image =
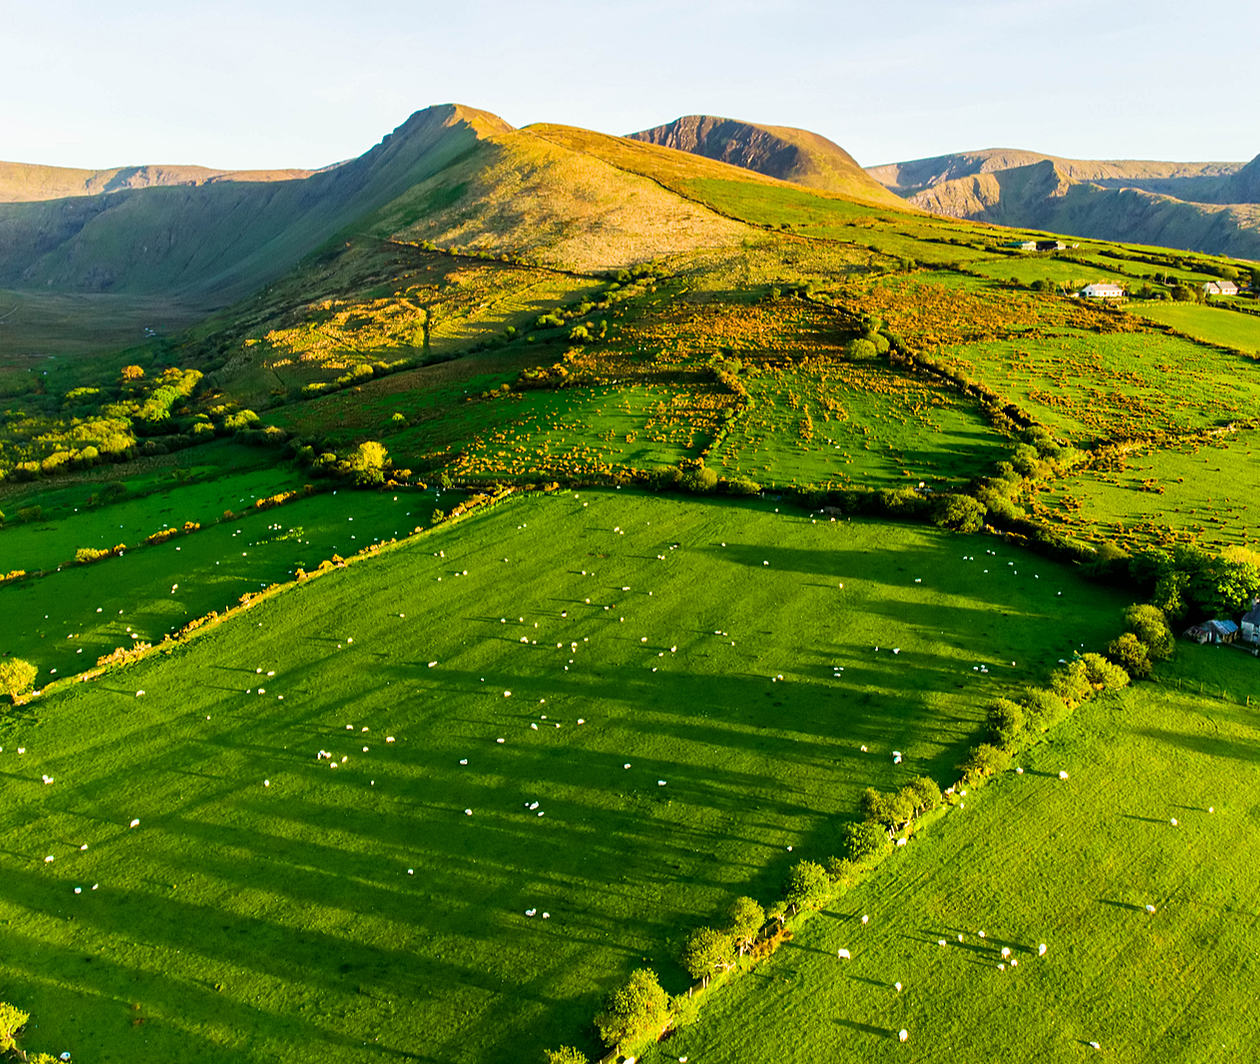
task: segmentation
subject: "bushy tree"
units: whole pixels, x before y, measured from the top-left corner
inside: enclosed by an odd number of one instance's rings
[[[913,804],[914,814],[918,815],[936,808],[940,804],[942,796],[939,785],[929,777],[919,776],[909,782],[902,790]]]
[[[985,504],[968,495],[950,493],[936,497],[932,504],[932,521],[939,526],[966,533],[978,532],[983,528],[987,512]]]
[[[1089,653],[1082,655],[1081,660],[1085,667],[1091,682],[1097,690],[1104,691],[1114,690],[1126,686],[1130,681],[1130,675],[1122,668],[1096,653]]]
[[[1148,655],[1152,661],[1165,660],[1172,656],[1175,648],[1174,636],[1162,611],[1150,604],[1133,604],[1124,611],[1124,620],[1127,627],[1146,646]]]
[[[363,486],[378,485],[384,482],[385,472],[389,465],[387,450],[382,444],[376,441],[364,441],[358,445],[347,461],[347,469],[356,483]]]
[[[16,701],[32,688],[38,673],[37,667],[23,659],[9,658],[0,661],[0,692],[9,696],[11,700]]]
[[[1025,726],[1025,713],[1022,705],[1009,699],[999,698],[989,705],[987,712],[987,722],[990,736],[996,745],[1009,749],[1014,747],[1023,735]]]
[[[593,1020],[602,1041],[610,1047],[629,1048],[646,1037],[656,1035],[663,1027],[668,1016],[669,997],[660,985],[657,974],[649,969],[637,969],[632,973],[627,982],[610,993],[603,1007]]]
[[[976,746],[967,756],[959,766],[965,780],[971,785],[1003,772],[1009,765],[1011,757],[1009,752],[991,744],[983,743]]]
[[[1027,687],[1021,694],[1020,701],[1024,708],[1026,721],[1029,728],[1043,731],[1055,725],[1067,716],[1069,710],[1063,699],[1051,691],[1035,687]]]
[[[831,894],[832,884],[823,866],[814,861],[800,860],[790,869],[784,887],[784,899],[788,905],[798,910],[805,908],[816,908],[822,905]]]
[[[735,899],[729,910],[731,931],[735,944],[741,955],[749,948],[766,922],[767,917],[764,908],[754,898],[742,896]]]
[[[1060,697],[1068,707],[1076,707],[1093,693],[1093,686],[1090,681],[1087,668],[1080,660],[1075,660],[1055,670],[1052,676],[1051,685],[1054,693]]]
[[[841,839],[845,857],[853,862],[877,856],[891,846],[886,829],[874,820],[847,823],[841,831]]]
[[[706,978],[715,971],[728,969],[733,965],[735,948],[733,934],[709,927],[701,927],[692,931],[687,937],[680,955],[681,966],[695,979]]]
[[[1123,669],[1134,679],[1142,679],[1150,675],[1152,667],[1147,647],[1133,632],[1125,632],[1107,645],[1106,652],[1108,658]]]

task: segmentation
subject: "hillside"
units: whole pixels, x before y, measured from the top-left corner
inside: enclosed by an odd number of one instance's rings
[[[282,273],[340,231],[379,208],[465,153],[484,137],[511,129],[502,120],[486,113],[452,104],[420,110],[359,159],[300,179],[209,181],[201,184],[140,188],[39,202],[0,204],[0,287],[47,287],[55,290],[177,294],[189,298],[212,296],[220,305],[237,298]]]
[[[1260,209],[1253,200],[1260,194],[1260,166],[1227,163],[1093,162],[1060,159],[1028,152],[999,149],[876,167],[869,172],[917,207],[938,214],[996,224],[1230,255],[1251,259],[1260,258]]]
[[[838,145],[819,134],[796,128],[765,125],[706,115],[688,115],[658,127],[630,134],[630,138],[711,158],[793,183],[874,204],[892,205],[894,201],[861,168],[851,155]]]

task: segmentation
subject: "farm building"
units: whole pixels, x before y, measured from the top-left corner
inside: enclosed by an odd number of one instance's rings
[[[1095,283],[1085,286],[1079,293],[1083,298],[1104,299],[1116,299],[1123,298],[1126,294],[1124,289],[1119,285],[1112,283]]]
[[[1242,641],[1253,644],[1260,644],[1260,599],[1253,599],[1251,610],[1242,617],[1240,631]]]
[[[1238,294],[1238,287],[1234,282],[1226,280],[1204,282],[1202,289],[1205,295],[1212,295],[1235,296]]]
[[[1232,643],[1237,640],[1239,633],[1239,626],[1230,620],[1212,619],[1193,626],[1184,633],[1187,638],[1202,644],[1212,644],[1216,645]]]
[[[1066,247],[1063,242],[1056,240],[1040,240],[1035,242],[1034,247],[1036,251],[1047,251],[1062,250]]]

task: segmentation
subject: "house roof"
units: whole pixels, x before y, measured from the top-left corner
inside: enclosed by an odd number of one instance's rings
[[[1232,634],[1238,632],[1238,625],[1231,620],[1214,619],[1204,623],[1203,627],[1217,632],[1223,635]]]
[[[1254,607],[1242,617],[1242,622],[1252,625],[1260,625],[1260,604]]]

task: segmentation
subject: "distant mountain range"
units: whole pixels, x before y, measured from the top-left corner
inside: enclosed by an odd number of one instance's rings
[[[934,213],[998,224],[1260,259],[1260,156],[1248,163],[1232,162],[1087,161],[1067,159],[1014,149],[992,149],[869,167],[868,174],[915,206]]]

